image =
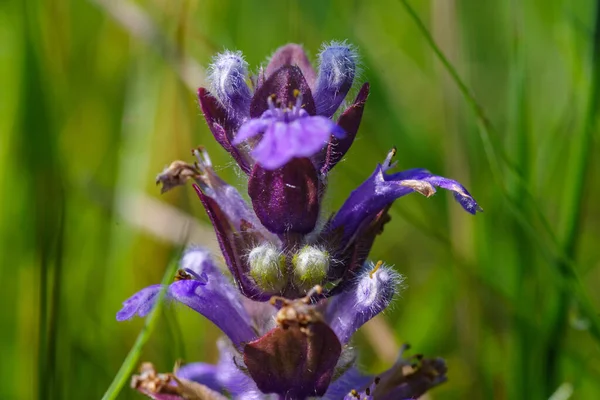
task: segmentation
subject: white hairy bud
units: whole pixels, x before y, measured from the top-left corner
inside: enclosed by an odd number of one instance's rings
[[[304,290],[309,290],[316,285],[323,283],[329,270],[330,260],[330,256],[328,252],[313,246],[309,246],[307,245],[301,249],[293,256],[292,261],[294,268],[294,281],[297,286]]]
[[[286,275],[286,257],[273,245],[269,243],[253,248],[247,257],[250,265],[250,274],[260,289],[269,292],[276,292],[280,291],[285,287],[287,282]]]

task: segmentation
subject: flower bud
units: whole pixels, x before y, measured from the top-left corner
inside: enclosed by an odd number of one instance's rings
[[[302,289],[307,291],[316,285],[321,284],[326,277],[329,269],[329,260],[330,256],[328,252],[317,248],[316,247],[307,245],[292,257],[292,263],[294,267],[294,280],[297,286]]]
[[[337,335],[342,344],[348,343],[352,335],[365,323],[389,306],[394,297],[402,287],[403,277],[390,267],[384,265],[380,261],[374,265],[368,262],[358,273],[354,282],[354,286],[334,297],[330,300],[325,315],[326,320]]]
[[[329,117],[333,115],[346,96],[352,85],[355,76],[357,55],[355,50],[344,42],[340,43],[333,42],[322,51],[319,56],[320,65],[314,97],[318,115]]]
[[[251,250],[248,259],[250,266],[250,274],[259,288],[267,292],[279,292],[285,287],[287,282],[286,275],[286,259],[284,255],[276,249],[274,245],[267,243],[259,246]]]
[[[217,55],[209,68],[208,80],[210,84],[211,92],[228,112],[244,116],[248,115],[250,103],[252,95],[246,82],[247,74],[247,62],[244,60],[241,52],[233,52],[227,51]]]

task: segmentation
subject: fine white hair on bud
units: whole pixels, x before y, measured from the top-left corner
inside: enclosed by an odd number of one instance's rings
[[[355,307],[364,310],[369,309],[381,311],[387,307],[401,287],[404,280],[403,276],[392,269],[388,266],[384,265],[382,261],[378,261],[376,264],[370,263],[363,273],[359,276],[355,293],[356,299]]]
[[[213,63],[209,66],[207,78],[209,82],[211,92],[227,110],[242,115],[248,114],[252,94],[246,82],[248,65],[241,52],[226,51],[216,55],[213,60]]]
[[[353,83],[356,73],[358,57],[356,49],[352,46],[345,42],[332,42],[325,46],[319,55],[319,71],[314,98],[317,108],[317,114],[329,117],[333,115],[346,96]]]
[[[248,260],[250,267],[250,275],[260,289],[269,292],[277,292],[282,290],[287,284],[286,273],[286,258],[272,243],[268,243],[259,246],[252,249],[248,255]]]
[[[321,284],[325,279],[329,270],[330,260],[330,254],[326,251],[317,247],[306,245],[293,256],[292,261],[294,269],[294,283],[301,289],[307,291],[316,285]]]
[[[387,308],[402,287],[403,276],[396,272],[390,267],[380,261],[375,264],[367,262],[360,271],[354,281],[354,285],[338,295],[330,299],[325,315],[326,320],[337,335],[342,344],[348,343],[351,337],[362,325]]]

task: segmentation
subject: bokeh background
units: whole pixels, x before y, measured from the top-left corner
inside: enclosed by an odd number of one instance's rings
[[[597,309],[600,304],[600,191],[599,134],[596,128],[599,60],[593,53],[599,42],[595,1],[587,0],[506,1],[456,0],[410,1],[414,16],[401,0],[364,1],[108,0],[0,1],[0,399],[95,399],[103,396],[145,324],[143,319],[118,324],[114,318],[123,300],[142,287],[159,282],[188,239],[215,248],[215,237],[191,186],[160,195],[153,178],[174,159],[191,160],[190,148],[203,143],[208,149],[220,175],[243,190],[245,183],[225,152],[214,142],[196,104],[195,88],[205,84],[205,69],[216,51],[241,49],[254,72],[280,44],[301,42],[314,60],[323,42],[346,39],[358,47],[361,57],[360,81],[370,81],[372,90],[356,143],[332,175],[325,210],[332,213],[395,144],[400,168],[424,167],[464,183],[486,211],[475,217],[464,212],[445,191],[429,199],[413,194],[394,203],[391,220],[372,252],[372,258],[386,260],[407,277],[407,288],[392,310],[368,325],[356,338],[365,371],[376,372],[390,366],[401,343],[410,342],[415,352],[444,357],[449,364],[448,383],[430,393],[430,399],[600,399],[600,334]],[[157,317],[148,340],[133,360],[152,360],[160,370],[170,371],[176,359],[215,361],[217,329],[185,307],[165,307]],[[441,63],[428,34],[451,63]],[[125,386],[119,399],[141,399]],[[447,68],[454,68],[465,86],[461,88]]]

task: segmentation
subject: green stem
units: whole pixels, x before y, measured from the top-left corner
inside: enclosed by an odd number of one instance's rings
[[[102,400],[112,400],[116,398],[131,375],[139,362],[142,350],[156,326],[163,307],[165,293],[167,286],[173,279],[178,263],[177,261],[172,261],[166,271],[162,280],[163,288],[159,294],[156,304],[151,312],[146,319],[144,326],[140,332],[133,346],[126,357],[114,379],[102,398]]]

